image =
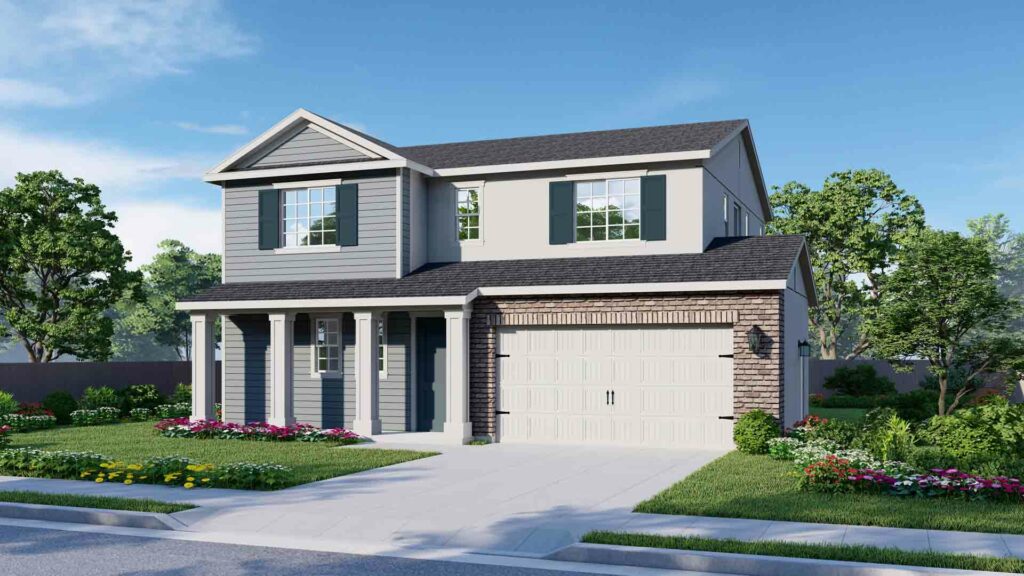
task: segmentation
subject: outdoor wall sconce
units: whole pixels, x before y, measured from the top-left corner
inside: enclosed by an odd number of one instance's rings
[[[763,331],[758,326],[754,326],[746,332],[746,334],[749,352],[756,353],[761,349]]]
[[[803,358],[809,357],[811,353],[810,350],[810,344],[805,340],[801,340],[797,343],[799,351],[799,356]]]

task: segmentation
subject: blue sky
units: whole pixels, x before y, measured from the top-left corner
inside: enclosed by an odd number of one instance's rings
[[[55,1],[12,3],[0,0],[0,184],[9,184],[15,172],[54,167],[99,183],[123,219],[118,231],[141,261],[147,259],[159,237],[173,235],[201,249],[216,250],[219,242],[219,193],[199,179],[203,171],[298,107],[310,109],[400,145],[749,117],[769,186],[795,179],[817,187],[832,170],[880,167],[923,202],[931,225],[962,230],[965,218],[1002,211],[1024,229],[1024,113],[1024,43],[1018,38],[1024,5],[1018,2],[953,3],[949,2],[812,3],[556,2],[217,2],[209,0],[98,3]]]

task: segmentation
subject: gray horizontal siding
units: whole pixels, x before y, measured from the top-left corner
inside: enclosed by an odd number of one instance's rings
[[[287,139],[281,144],[253,162],[248,167],[263,168],[284,166],[314,162],[347,161],[369,158],[366,155],[311,128],[307,127],[295,135]]]
[[[293,370],[295,421],[322,427],[351,426],[355,416],[355,331],[353,316],[348,313],[342,315],[342,369],[340,378],[327,378],[312,374],[312,318],[305,314],[298,314],[295,321]],[[269,347],[269,323],[265,315],[229,316],[225,322],[225,337],[223,355],[225,369],[224,400],[224,417],[227,421],[239,423],[267,420],[270,409]],[[382,428],[388,431],[404,431],[409,429],[411,421],[409,395],[412,389],[410,367],[410,319],[407,313],[392,313],[388,315],[387,338],[388,375],[381,379],[379,403]]]
[[[258,249],[258,190],[267,186],[249,186],[241,188],[227,188],[224,195],[225,241],[224,266],[225,282],[290,280],[299,279],[319,280],[365,278],[394,278],[396,263],[396,182],[394,176],[346,180],[345,182],[359,184],[359,245],[341,248],[341,252],[276,254],[272,251]]]
[[[411,206],[410,202],[411,192],[411,171],[406,169],[401,169],[402,181],[401,208],[402,212],[401,249],[402,253],[401,262],[401,275],[404,276],[410,272],[411,252]]]

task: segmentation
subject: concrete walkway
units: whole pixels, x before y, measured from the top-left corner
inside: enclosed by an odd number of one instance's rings
[[[900,548],[904,550],[927,551],[1024,558],[1024,535],[1017,535],[861,526],[690,516],[676,516],[652,514],[632,514],[632,519],[614,531],[672,536],[699,536],[713,538],[728,538],[749,541],[765,540],[815,544],[842,544]]]

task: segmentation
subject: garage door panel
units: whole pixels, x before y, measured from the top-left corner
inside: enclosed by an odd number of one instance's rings
[[[732,327],[725,326],[562,326],[505,328],[498,330],[498,352],[510,355],[499,360],[499,409],[511,413],[499,417],[499,432],[501,441],[602,443],[627,445],[731,447],[731,422],[718,417],[732,414],[732,359],[719,356],[733,352]],[[613,405],[607,393],[615,391]]]

